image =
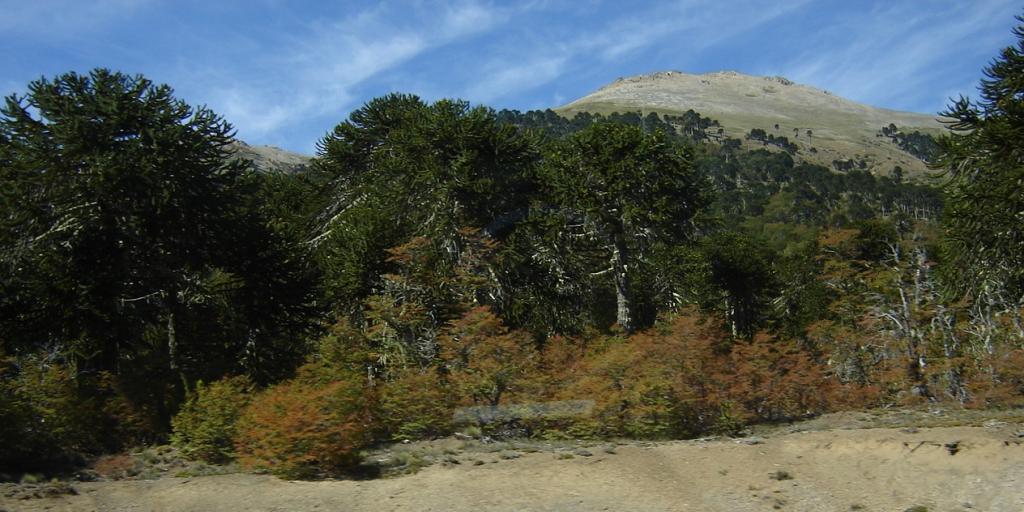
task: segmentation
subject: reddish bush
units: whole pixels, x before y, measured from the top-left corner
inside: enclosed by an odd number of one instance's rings
[[[648,333],[640,333],[609,347],[589,360],[586,369],[586,374],[578,383],[574,391],[595,400],[596,404],[595,418],[601,425],[602,434],[609,435],[652,438],[673,436],[678,429],[678,408],[681,404],[676,399],[673,384],[679,368],[679,345],[672,340],[663,339]]]
[[[978,361],[978,365],[969,376],[968,387],[971,394],[971,400],[967,405],[974,407],[995,407],[1018,406],[1024,403],[1024,349],[1006,349],[996,353],[984,360]]]
[[[326,380],[323,368],[313,365],[306,365],[294,380],[277,385],[258,395],[243,412],[237,427],[236,449],[239,460],[245,468],[265,469],[284,477],[310,477],[324,472],[331,473],[351,467],[360,461],[358,451],[371,441],[371,402],[365,385],[361,382]]]
[[[627,339],[612,337],[601,343],[594,343],[575,378],[560,395],[560,399],[595,400],[594,414],[589,418],[577,419],[565,427],[574,435],[621,436],[652,438],[676,437],[702,430],[702,426],[691,425],[695,417],[703,418],[708,398],[713,396],[715,373],[707,371],[713,366],[717,338],[711,335],[713,330],[699,325],[692,316],[682,315],[657,329],[636,334]]]
[[[731,340],[719,321],[702,319],[693,311],[685,311],[651,330],[636,334],[625,340],[614,337],[587,355],[583,365],[559,395],[561,399],[592,399],[597,403],[592,417],[573,421],[560,427],[575,435],[650,437],[674,437],[700,434],[709,431],[734,432],[748,421],[768,421],[823,412],[829,407],[834,385],[826,376],[823,366],[793,342],[759,335],[749,342]]]
[[[480,405],[498,405],[510,397],[529,398],[536,387],[538,356],[530,336],[520,331],[509,332],[497,317],[487,307],[480,307],[471,310],[449,326],[440,340],[442,357],[450,371],[450,379],[462,402]]]
[[[105,455],[98,458],[93,464],[92,469],[102,478],[113,480],[127,479],[138,475],[142,470],[142,465],[138,460],[127,454],[116,454],[114,455]]]
[[[825,378],[822,366],[811,359],[810,355],[798,347],[793,341],[776,339],[759,333],[748,343],[737,343],[732,349],[729,360],[732,370],[727,395],[742,406],[745,412],[753,419],[764,421],[795,418],[823,412],[828,408],[828,400],[831,395],[832,382]]]

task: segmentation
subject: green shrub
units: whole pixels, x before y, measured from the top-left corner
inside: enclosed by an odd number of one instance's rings
[[[67,464],[81,459],[81,455],[98,453],[108,447],[109,440],[105,438],[105,418],[100,400],[89,397],[87,383],[74,377],[74,372],[51,358],[32,356],[17,360],[0,357],[0,470],[18,471],[44,469],[49,466]]]
[[[453,399],[452,394],[442,385],[434,371],[428,370],[409,369],[398,372],[387,382],[381,386],[381,397],[379,405],[380,420],[388,438],[394,440],[431,438],[449,435],[452,431]]]
[[[234,458],[234,442],[237,421],[249,401],[252,384],[246,377],[231,377],[206,385],[200,381],[172,421],[173,431],[171,442],[187,457],[217,464],[228,462]]]

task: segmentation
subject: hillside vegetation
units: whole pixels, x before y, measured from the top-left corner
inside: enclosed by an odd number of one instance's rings
[[[712,112],[578,114],[568,119],[551,111],[522,113],[395,93],[368,101],[326,135],[306,168],[257,171],[240,153],[229,123],[205,107],[192,107],[145,78],[101,69],[33,81],[24,97],[10,96],[0,111],[0,469],[7,477],[74,470],[102,455],[167,441],[187,457],[295,478],[343,475],[358,467],[367,451],[383,443],[460,435],[480,439],[674,439],[743,434],[753,424],[795,421],[838,410],[933,404],[959,408],[998,408],[1024,405],[1024,240],[1020,150],[1024,30],[988,69],[980,102],[959,101],[946,114],[957,122],[937,139],[903,127],[927,128],[910,117],[872,118],[859,129],[905,154],[922,153],[947,172],[940,188],[879,167],[878,156],[820,164],[808,156],[820,137],[838,141],[850,135],[841,125],[813,127],[814,142],[751,129],[739,139]]]

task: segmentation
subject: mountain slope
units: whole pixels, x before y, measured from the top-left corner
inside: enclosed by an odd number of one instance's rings
[[[238,157],[251,160],[258,171],[263,172],[283,172],[290,173],[299,172],[309,165],[311,157],[272,146],[252,146],[242,141],[236,141],[233,145],[234,152]]]
[[[866,168],[877,174],[889,174],[896,165],[913,174],[924,173],[927,168],[923,161],[904,150],[892,139],[879,133],[882,127],[894,124],[904,133],[920,132],[935,135],[943,129],[938,117],[876,108],[839,97],[820,89],[794,83],[782,77],[756,77],[729,71],[695,75],[671,71],[619,79],[595,92],[556,109],[562,115],[571,116],[578,112],[602,113],[639,111],[643,113],[680,114],[691,109],[722,124],[725,136],[744,139],[751,129],[761,129],[776,137],[786,137],[798,147],[797,157],[803,160],[829,166],[835,161],[865,162]],[[745,140],[745,144],[755,147],[763,146],[761,142]]]

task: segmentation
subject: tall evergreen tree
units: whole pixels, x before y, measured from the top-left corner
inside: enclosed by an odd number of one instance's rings
[[[311,282],[303,262],[269,229],[254,203],[248,164],[232,158],[229,146],[234,134],[230,125],[206,107],[193,108],[173,96],[172,88],[138,77],[97,69],[86,75],[71,73],[30,83],[25,97],[9,96],[0,112],[0,261],[0,342],[18,350],[56,346],[85,367],[132,374],[146,382],[184,382],[229,372],[248,371],[258,377],[289,370],[302,350],[292,342],[309,320]]]
[[[655,243],[680,243],[692,232],[692,219],[709,201],[709,187],[704,177],[695,171],[686,152],[680,147],[672,144],[663,132],[647,134],[637,127],[611,123],[597,123],[552,146],[546,157],[542,173],[543,183],[550,189],[554,202],[566,211],[570,222],[569,229],[577,230],[582,237],[597,241],[602,250],[606,268],[594,270],[594,275],[610,274],[615,289],[617,323],[628,333],[636,328],[635,290],[631,280],[645,261]]]
[[[945,184],[946,205],[943,217],[946,231],[945,252],[950,277],[962,290],[993,285],[1012,294],[1014,298],[1024,296],[1024,25],[1019,25],[1012,31],[1017,38],[1016,44],[1005,48],[984,71],[985,77],[979,87],[981,100],[975,103],[961,96],[943,115],[953,119],[950,125],[951,133],[939,138],[940,154],[935,166],[944,170],[947,180]]]
[[[438,277],[459,266],[473,240],[463,228],[483,230],[491,237],[502,237],[523,213],[531,187],[532,171],[539,157],[535,138],[513,125],[500,123],[492,110],[452,99],[429,104],[412,95],[393,94],[372,100],[349,116],[321,141],[315,169],[329,180],[314,239],[328,276],[326,285],[335,308],[350,314],[359,309],[361,300],[383,287],[385,274],[398,270],[388,251],[420,237],[427,239],[437,254]],[[451,319],[435,311],[434,321],[439,325]],[[490,285],[499,284],[488,275]]]

